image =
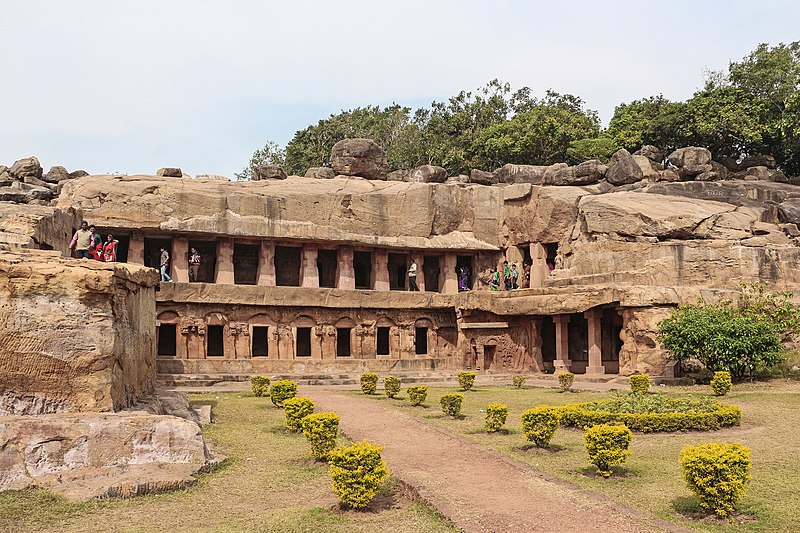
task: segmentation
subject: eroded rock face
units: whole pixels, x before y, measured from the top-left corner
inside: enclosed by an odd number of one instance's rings
[[[10,175],[20,180],[27,176],[32,176],[41,179],[43,170],[37,158],[32,156],[32,157],[22,159],[17,161],[10,167],[9,171]]]
[[[42,179],[46,182],[53,183],[57,183],[65,179],[70,179],[70,174],[65,167],[61,166],[52,166],[48,172],[44,175]]]
[[[500,183],[507,183],[512,184],[516,183],[543,184],[545,173],[547,166],[524,165],[507,164],[494,172],[494,178]]]
[[[160,168],[155,175],[165,177],[174,177],[178,178],[183,177],[182,169],[175,167],[166,167],[164,168]]]
[[[73,228],[78,227],[80,221],[74,209],[68,208],[63,210],[52,207],[30,205],[18,205],[7,203],[0,203],[0,246],[5,246],[11,250],[34,249],[44,248],[56,250],[66,255],[72,235]]]
[[[442,167],[431,165],[423,165],[412,170],[409,175],[407,181],[422,183],[442,183],[446,181],[447,177],[447,171]]]
[[[112,411],[122,409],[153,391],[155,384],[155,301],[154,288],[158,279],[154,270],[135,265],[60,258],[57,252],[0,252],[0,415],[23,414],[27,415],[77,411]]]
[[[470,173],[469,179],[469,183],[473,183],[483,185],[492,185],[498,182],[498,179],[493,172],[489,172],[477,169],[472,169]]]
[[[370,139],[354,138],[356,139],[345,139],[336,143],[333,147],[331,153],[331,162],[333,171],[338,175],[355,176],[377,180],[385,180],[388,169],[387,159],[384,150]]]
[[[674,151],[668,157],[669,164],[676,168],[682,179],[690,179],[705,172],[712,171],[711,160],[711,153],[708,149],[700,147],[685,147]]]
[[[187,487],[195,482],[194,474],[211,468],[221,461],[207,447],[198,424],[181,418],[140,413],[95,413],[76,415],[43,415],[35,417],[15,416],[0,418],[0,491],[39,486],[72,500],[83,500],[92,498],[127,497],[148,493]]]
[[[307,170],[304,177],[308,178],[317,179],[333,179],[336,175],[333,169],[326,167],[312,167]]]
[[[641,168],[631,154],[626,149],[621,149],[614,153],[606,171],[606,180],[613,185],[622,185],[634,183],[643,180],[643,174]]]
[[[253,181],[266,180],[282,180],[287,178],[287,174],[280,165],[274,164],[264,164],[257,168],[253,177]]]

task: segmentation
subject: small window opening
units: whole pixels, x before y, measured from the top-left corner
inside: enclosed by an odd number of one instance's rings
[[[177,333],[175,324],[160,324],[157,329],[158,342],[157,349],[157,354],[160,356],[176,356],[176,347],[177,341],[176,337]]]
[[[207,356],[212,357],[220,357],[224,356],[224,348],[223,331],[224,327],[221,325],[209,325],[206,332],[207,344]]]
[[[338,357],[349,357],[351,353],[350,333],[352,328],[337,328],[336,353]]]
[[[377,327],[376,341],[377,345],[376,350],[377,355],[390,355],[390,327]]]
[[[252,357],[268,357],[268,326],[253,326],[251,336]]]
[[[428,352],[428,327],[415,327],[415,351],[416,355],[426,355]]]
[[[296,354],[299,357],[311,357],[311,327],[297,327]]]

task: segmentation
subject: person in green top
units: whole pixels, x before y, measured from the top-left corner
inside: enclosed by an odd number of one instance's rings
[[[503,275],[504,287],[506,291],[510,291],[512,288],[511,269],[507,261],[503,261]]]

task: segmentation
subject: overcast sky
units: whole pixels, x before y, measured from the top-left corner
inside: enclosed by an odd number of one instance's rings
[[[684,100],[702,85],[703,69],[724,70],[730,61],[740,59],[763,41],[773,44],[800,40],[800,4],[792,1],[604,1],[378,1],[216,1],[0,0],[0,67],[0,165],[35,154],[46,168],[58,164],[91,172],[153,173],[162,166],[178,166],[191,174],[212,173],[230,176],[245,165],[253,151],[271,139],[284,145],[297,130],[338,111],[366,104],[424,106],[498,78],[516,87],[530,86],[538,97],[548,88],[581,96],[607,123],[616,104],[660,93],[671,99]]]

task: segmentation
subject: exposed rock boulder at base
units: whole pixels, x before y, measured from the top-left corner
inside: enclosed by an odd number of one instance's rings
[[[543,184],[545,173],[548,167],[546,166],[508,164],[493,172],[498,183],[506,183],[511,184],[518,183]]]
[[[428,165],[422,165],[412,170],[408,177],[408,181],[420,183],[442,183],[446,181],[447,177],[447,170],[440,166]]]
[[[317,179],[333,179],[336,175],[333,169],[328,167],[310,167],[305,173],[304,177],[308,178]]]
[[[287,178],[287,174],[281,166],[277,164],[265,164],[257,167],[252,179],[255,181],[268,180],[283,180]]]
[[[674,151],[668,157],[669,163],[676,168],[682,179],[687,180],[705,172],[713,171],[711,163],[711,153],[707,148],[697,147],[685,147]]]
[[[385,151],[370,139],[355,138],[341,140],[333,146],[330,157],[333,171],[338,175],[359,176],[367,179],[386,180],[388,165]]]
[[[613,185],[622,185],[634,183],[642,180],[644,176],[641,168],[631,154],[626,149],[621,149],[614,153],[606,171],[606,180]]]
[[[15,178],[20,180],[27,176],[33,176],[40,179],[42,176],[43,170],[38,160],[35,156],[31,156],[31,157],[20,159],[13,164],[8,171]]]
[[[492,185],[498,183],[498,179],[495,173],[482,170],[478,169],[472,169],[470,173],[469,179],[469,183],[473,183],[483,185]]]
[[[170,167],[165,168],[160,168],[157,172],[157,176],[168,177],[177,177],[179,178],[184,176],[180,168]]]

